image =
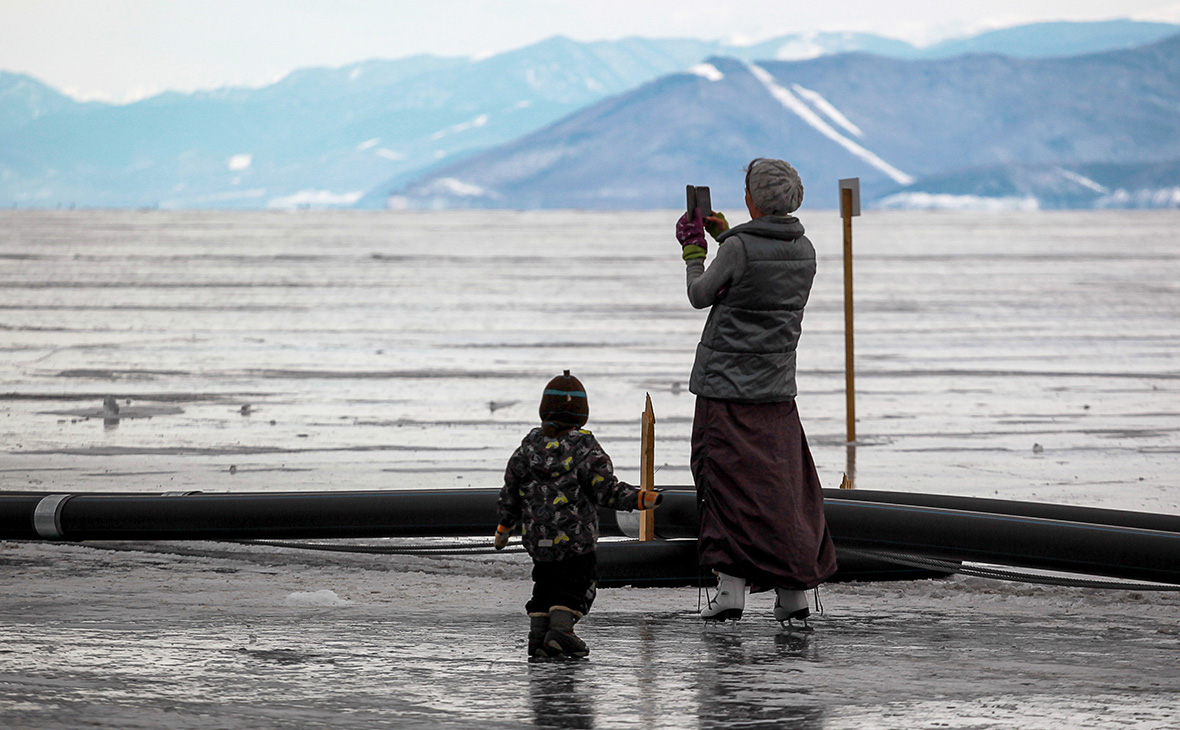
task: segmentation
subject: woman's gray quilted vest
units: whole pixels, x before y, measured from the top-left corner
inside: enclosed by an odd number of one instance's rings
[[[815,249],[803,233],[803,228],[794,217],[764,217],[730,230],[719,238],[728,245],[743,245],[748,265],[741,280],[731,285],[727,294],[712,306],[699,343],[690,380],[690,392],[709,398],[747,402],[777,402],[791,400],[796,396],[796,349],[801,332],[801,323],[816,270]]]

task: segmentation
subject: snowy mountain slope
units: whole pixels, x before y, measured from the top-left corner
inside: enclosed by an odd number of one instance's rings
[[[168,93],[130,105],[80,104],[26,76],[0,73],[0,204],[26,206],[291,207],[305,205],[384,205],[386,193],[464,158],[518,140],[595,103],[702,63],[708,56],[725,56],[756,65],[776,77],[779,97],[796,99],[829,129],[813,147],[843,146],[831,159],[839,162],[857,146],[903,174],[917,178],[944,170],[940,158],[962,156],[976,129],[955,117],[988,115],[1001,93],[978,79],[989,67],[1006,80],[1016,110],[1044,90],[1022,81],[1023,67],[988,55],[975,60],[978,71],[933,65],[916,77],[903,57],[954,50],[946,44],[926,49],[864,33],[799,33],[744,47],[694,39],[629,39],[588,44],[557,38],[481,60],[420,56],[298,71],[261,89],[232,88],[190,94]],[[1054,53],[1078,47],[1117,47],[1168,29],[1165,24],[1119,23],[1055,24],[1026,31],[1012,29],[979,36],[970,51],[1022,46]],[[1030,137],[1066,150],[1072,144],[1090,148],[1081,158],[1124,161],[1124,148],[1142,144],[1142,133],[1125,135],[1121,142],[1072,137],[1079,125],[1065,123],[1054,141],[1042,130],[1023,130],[1013,123],[1004,130],[1012,139]],[[741,120],[721,138],[729,139],[746,127],[759,129],[750,144],[722,143],[745,153],[771,143],[778,116],[792,116],[780,100],[764,120]],[[945,89],[957,82],[943,73],[961,73],[979,86],[977,102]],[[951,119],[950,129],[920,119],[917,111],[893,108],[897,99],[919,100],[932,120]],[[932,125],[935,137],[953,137],[954,128],[965,127],[971,134],[926,151]],[[983,166],[995,162],[999,152],[984,147],[964,163]],[[774,59],[812,59],[782,77]],[[863,51],[881,55],[835,62],[837,51]],[[1042,156],[1005,142],[1005,153],[1016,159]],[[1173,103],[1169,91],[1145,89],[1161,108]],[[639,198],[611,192],[600,198],[633,206]],[[796,115],[786,128],[802,123],[808,137],[820,128]],[[923,96],[921,75],[926,74],[930,93]],[[891,186],[901,178],[886,173],[884,183]],[[1086,117],[1091,111],[1079,105],[1074,116]],[[481,187],[450,186],[468,194]],[[884,83],[887,93],[862,80]],[[727,171],[740,164],[727,159]]]
[[[9,204],[159,205],[181,207],[255,207],[320,199],[350,203],[375,184],[470,151],[502,143],[551,122],[587,104],[700,60],[708,43],[631,40],[598,44],[580,44],[558,38],[480,61],[423,57],[298,72],[264,89],[230,89],[186,95],[170,93],[125,106],[101,106],[82,113],[50,115],[0,136],[0,199]]]
[[[862,162],[858,154],[830,141],[830,128],[801,102],[796,109],[786,108],[749,65],[730,59],[712,59],[710,73],[678,73],[599,104],[514,143],[441,170],[395,193],[392,206],[430,207],[619,208],[676,207],[681,204],[685,182],[712,185],[715,205],[739,205],[742,165],[765,150],[779,148],[785,134],[797,143],[796,163],[804,170],[833,162],[864,169],[883,184],[895,184],[885,173]]]
[[[75,101],[28,75],[0,71],[0,134],[16,129],[45,116],[72,111],[92,106]]]
[[[1100,163],[1143,164],[1180,157],[1180,36],[1145,48],[1062,59],[1016,59],[989,54],[930,61],[901,61],[854,53],[799,62],[744,63],[731,59],[714,59],[695,73],[674,74],[583,111],[508,146],[472,157],[393,191],[395,206],[624,207],[676,206],[684,182],[715,185],[737,180],[737,172],[750,158],[767,154],[792,160],[810,185],[810,205],[834,206],[836,179],[860,175],[868,199],[912,181],[961,169],[1014,163],[1071,165]],[[446,185],[462,187],[466,195],[449,195]]]
[[[1036,23],[980,33],[969,37],[950,39],[920,49],[915,58],[946,58],[969,53],[992,53],[1027,58],[1064,57],[1139,47],[1163,40],[1180,32],[1180,26],[1173,24],[1116,19],[1107,21]]]
[[[877,205],[884,208],[927,209],[1062,209],[1095,208],[1141,209],[1146,208],[1180,208],[1180,158],[1166,162],[1010,165],[1000,165],[959,170],[922,179],[910,185],[886,191],[878,198]]]

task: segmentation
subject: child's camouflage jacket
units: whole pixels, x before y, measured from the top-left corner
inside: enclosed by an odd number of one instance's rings
[[[520,526],[525,548],[536,562],[550,562],[594,551],[599,530],[597,511],[599,506],[629,512],[637,507],[639,489],[614,477],[612,462],[590,431],[574,429],[548,438],[538,426],[528,434],[508,462],[498,504],[499,523],[510,528]]]

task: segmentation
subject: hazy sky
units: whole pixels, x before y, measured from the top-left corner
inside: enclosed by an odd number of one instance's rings
[[[1180,23],[1180,3],[1176,0],[859,0],[828,1],[754,0],[743,2],[685,0],[297,0],[0,0],[0,70],[27,73],[77,97],[124,101],[171,89],[187,90],[233,85],[264,85],[295,69],[310,66],[338,66],[370,58],[397,58],[416,53],[447,55],[486,55],[523,46],[559,33],[580,40],[615,39],[630,35],[703,38],[752,41],[786,33],[819,30],[865,31],[921,43],[983,29],[1048,20],[1088,20],[1124,17]]]

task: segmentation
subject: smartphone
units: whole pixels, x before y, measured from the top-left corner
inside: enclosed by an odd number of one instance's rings
[[[712,214],[710,191],[709,187],[705,186],[696,186],[688,185],[686,188],[686,195],[687,211],[690,217],[695,209],[700,208],[702,217],[707,217]]]
[[[710,216],[713,212],[711,205],[710,189],[706,186],[698,186],[696,189],[696,201],[697,207],[701,210],[701,214],[703,218]]]

